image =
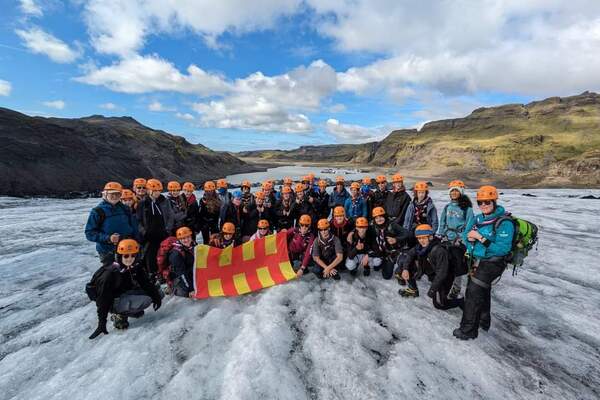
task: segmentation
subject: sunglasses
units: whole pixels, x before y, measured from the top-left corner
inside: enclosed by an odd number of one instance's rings
[[[311,226],[307,224],[300,224],[300,227],[303,228],[308,228]]]
[[[135,258],[136,254],[123,254],[122,257],[124,259]]]
[[[492,205],[493,203],[494,202],[490,200],[486,200],[484,201],[477,201],[477,203],[479,206],[484,205]]]
[[[146,189],[146,187],[144,186],[137,186],[134,188],[138,190],[142,189]]]

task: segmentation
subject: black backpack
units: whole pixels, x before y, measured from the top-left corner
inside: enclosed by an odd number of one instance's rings
[[[90,301],[96,301],[98,296],[97,287],[97,283],[98,279],[102,274],[106,272],[107,268],[114,268],[114,263],[110,265],[102,265],[99,269],[95,271],[90,281],[85,286],[85,291]]]

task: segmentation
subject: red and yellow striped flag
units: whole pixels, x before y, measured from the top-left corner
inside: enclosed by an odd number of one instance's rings
[[[248,242],[236,247],[231,246],[224,249],[217,248],[206,245],[198,245],[195,249],[195,267],[194,271],[195,293],[195,298],[202,298],[224,296],[236,296],[286,282],[296,277],[289,260],[287,248],[287,236],[285,232],[282,232]]]

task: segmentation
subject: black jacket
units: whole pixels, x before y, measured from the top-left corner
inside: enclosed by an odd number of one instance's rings
[[[118,263],[105,264],[94,282],[96,289],[97,296],[96,301],[98,317],[99,321],[105,322],[113,304],[114,300],[127,291],[135,289],[142,289],[151,297],[153,302],[158,303],[161,299],[157,287],[151,283],[141,263],[137,262],[129,269]]]
[[[318,219],[324,219],[328,218],[330,213],[329,202],[329,194],[326,192],[322,193],[320,191],[316,192],[315,191],[313,196],[314,200],[313,204],[317,218]]]
[[[194,270],[194,255],[193,248],[187,248],[182,245],[173,248],[169,254],[169,262],[173,275],[173,287],[175,295],[186,297],[188,296],[190,292],[194,291],[194,278],[193,274]]]
[[[428,276],[432,281],[430,290],[435,292],[440,290],[444,286],[451,285],[454,277],[451,273],[449,266],[448,250],[442,245],[438,239],[434,239],[429,246],[429,251],[424,255],[419,255],[419,252],[422,248],[418,245],[410,249],[403,265],[401,266],[402,270],[408,270],[415,279],[419,278],[424,274]]]
[[[405,217],[406,211],[411,201],[409,194],[405,191],[400,191],[398,192],[388,191],[385,197],[384,207],[387,215],[390,220],[403,226]]]
[[[285,204],[283,199],[280,199],[274,207],[275,212],[274,213],[276,221],[275,225],[278,230],[287,229],[293,227],[295,216],[296,218],[295,205],[295,200],[290,200],[289,204]]]
[[[149,196],[139,205],[136,211],[139,224],[139,232],[143,242],[159,242],[163,240],[172,233],[175,223],[174,214],[169,200],[161,194],[154,203]]]
[[[273,210],[264,206],[262,211],[258,209],[256,203],[253,203],[246,207],[246,213],[242,208],[242,236],[250,236],[257,231],[257,225],[260,219],[266,219],[269,223],[272,228],[275,224],[273,218]]]
[[[347,258],[353,258],[360,254],[368,254],[370,251],[370,246],[371,242],[369,239],[368,231],[364,238],[360,238],[360,236],[355,228],[352,232],[352,239],[351,243],[347,243]],[[362,243],[364,246],[362,250],[358,250],[355,246],[359,243]]]
[[[387,257],[395,257],[406,244],[409,237],[409,232],[400,225],[394,222],[385,221],[387,222],[381,226],[374,224],[370,226],[368,231],[370,254],[376,257],[382,258]],[[390,245],[387,240],[388,237],[394,237],[396,241],[395,245]]]
[[[221,206],[221,201],[216,195],[212,198],[202,197],[199,201],[199,220],[200,228],[207,226],[215,227],[218,226],[220,214]]]

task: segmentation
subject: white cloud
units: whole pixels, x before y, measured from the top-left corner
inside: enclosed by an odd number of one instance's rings
[[[43,54],[49,57],[52,61],[60,63],[69,63],[74,61],[80,56],[80,52],[72,48],[61,40],[37,27],[33,27],[28,30],[17,29],[15,32],[23,40],[26,47],[34,53],[39,54]]]
[[[228,86],[221,76],[209,73],[194,65],[190,65],[187,69],[187,74],[183,74],[171,63],[155,55],[142,56],[134,55],[127,59],[121,60],[111,65],[98,68],[91,66],[85,75],[75,78],[76,81],[92,85],[104,86],[113,91],[134,94],[158,91],[169,91],[206,96],[220,94],[228,90]]]
[[[339,104],[335,104],[329,107],[328,111],[332,113],[338,113],[342,112],[346,110],[346,106],[344,104],[338,103]]]
[[[0,79],[0,96],[9,96],[11,92],[12,88],[12,86],[10,82],[3,80]]]
[[[292,133],[304,133],[313,131],[313,127],[305,113],[318,111],[321,106],[321,101],[335,91],[337,84],[335,71],[328,65],[320,60],[312,62],[308,67],[300,66],[285,74],[274,76],[266,76],[259,72],[252,74],[245,78],[237,80],[230,85],[230,91],[223,99],[194,104],[194,110],[201,114],[200,120],[206,126],[264,131],[278,131]]]
[[[114,103],[108,102],[109,103],[104,103],[99,105],[100,108],[107,110],[115,110],[118,108]]]
[[[63,100],[56,100],[52,101],[46,101],[41,104],[45,105],[47,107],[56,109],[61,110],[65,108],[66,104]]]
[[[20,8],[23,13],[33,16],[40,17],[44,14],[43,13],[41,7],[37,4],[35,0],[20,0]]]
[[[385,127],[377,127],[371,128],[358,125],[340,123],[337,119],[328,119],[325,125],[326,131],[336,137],[339,142],[350,143],[355,143],[379,140],[383,139],[392,129]]]
[[[148,105],[148,110],[151,111],[155,112],[159,112],[176,111],[175,108],[171,107],[165,106],[161,103],[157,101],[154,101]]]
[[[99,52],[127,56],[137,53],[142,47],[147,36],[153,34],[190,30],[201,36],[208,45],[218,46],[218,38],[222,33],[229,31],[235,34],[271,28],[279,17],[296,12],[302,0],[271,0],[249,1],[240,0],[228,1],[192,0],[176,1],[152,0],[89,0],[85,3],[84,14],[93,47]]]
[[[178,118],[184,120],[191,121],[195,120],[195,118],[192,114],[188,113],[182,113],[178,112],[174,115]]]

